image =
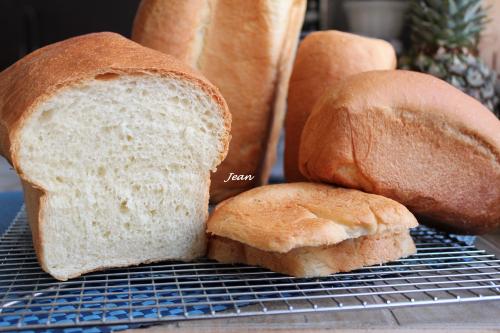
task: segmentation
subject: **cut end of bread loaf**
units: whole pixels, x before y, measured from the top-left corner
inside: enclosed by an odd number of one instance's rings
[[[139,74],[106,74],[62,88],[36,105],[17,131],[12,150],[16,154],[14,160],[25,183],[26,196],[40,188],[43,194],[39,203],[27,200],[28,210],[34,212],[29,220],[38,232],[35,243],[42,267],[57,279],[64,280],[101,268],[123,266],[168,259],[189,260],[203,255],[206,249],[205,226],[207,212],[210,171],[215,169],[225,154],[228,134],[221,106],[199,86],[181,77],[143,72]],[[28,207],[39,204],[41,208]]]

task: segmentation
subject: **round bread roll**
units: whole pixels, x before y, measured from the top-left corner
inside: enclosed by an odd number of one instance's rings
[[[299,171],[298,160],[299,143],[303,127],[315,104],[319,98],[327,89],[335,86],[346,77],[366,71],[374,70],[395,69],[396,65],[396,54],[390,43],[382,40],[364,37],[353,34],[332,30],[315,32],[308,35],[300,45],[290,80],[288,94],[288,106],[285,125],[286,130],[285,143],[285,174],[287,181],[302,181],[306,179]]]
[[[464,233],[483,233],[500,225],[500,121],[487,109],[477,101],[443,81],[426,74],[406,71],[371,71],[348,77],[341,85],[328,91],[316,105],[303,130],[300,147],[300,170],[310,180],[331,183],[389,197],[403,204],[426,221]]]

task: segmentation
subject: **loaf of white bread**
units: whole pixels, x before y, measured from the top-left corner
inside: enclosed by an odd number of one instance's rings
[[[366,71],[375,70],[396,69],[396,53],[391,44],[383,40],[364,37],[353,34],[331,30],[314,32],[308,35],[300,44],[290,79],[288,95],[288,106],[285,123],[285,145],[284,168],[286,180],[290,182],[307,180],[300,172],[298,159],[300,140],[303,127],[315,104],[326,90],[336,86],[346,77]]]
[[[328,185],[298,182],[285,184],[261,186],[240,194],[219,204],[207,222],[207,231],[210,235],[208,257],[224,263],[243,263],[265,267],[280,273],[301,277],[323,276],[338,272],[348,271],[366,266],[383,263],[414,254],[416,249],[408,229],[416,227],[418,223],[413,215],[402,205],[390,199],[356,190],[337,188]]]
[[[299,157],[301,173],[311,180],[331,183],[389,197],[403,204],[424,221],[461,232],[480,233],[497,228],[500,224],[500,122],[492,113],[476,100],[441,80],[425,74],[405,71],[371,71],[348,77],[339,85],[326,92],[316,105],[304,127],[301,140]]]
[[[20,175],[24,188],[25,200],[35,249],[42,268],[60,281],[94,270],[171,259],[190,260],[204,255],[206,250],[205,224],[207,216],[210,174],[223,159],[228,149],[230,117],[226,104],[218,90],[203,77],[172,57],[141,46],[114,33],[97,33],[69,39],[40,49],[26,56],[0,74],[0,135],[1,151]]]
[[[132,38],[143,45],[172,55],[202,72],[220,90],[227,102],[232,116],[232,138],[227,158],[218,168],[212,179],[211,196],[210,200],[214,203],[255,186],[266,183],[275,160],[277,144],[284,115],[289,78],[300,31],[305,14],[306,0],[142,0],[134,24]]]

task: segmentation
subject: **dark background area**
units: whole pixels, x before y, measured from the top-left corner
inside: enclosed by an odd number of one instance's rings
[[[130,37],[133,22],[140,0],[0,0],[0,44],[2,48],[0,54],[0,71],[9,66],[22,57],[40,47],[75,36],[92,32],[111,31]],[[308,32],[332,26],[330,20],[336,22],[335,28],[343,30],[345,23],[340,0],[308,0],[308,8],[303,30]]]
[[[128,37],[130,36],[133,20],[140,0],[86,0],[82,1],[68,0],[0,0],[0,44],[2,48],[0,54],[0,70],[4,69],[26,54],[40,47],[71,37],[91,32],[104,31],[113,31]]]

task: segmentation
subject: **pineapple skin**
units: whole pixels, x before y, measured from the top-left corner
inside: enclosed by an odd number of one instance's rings
[[[497,109],[498,99],[496,95],[495,88],[497,73],[488,67],[481,58],[473,55],[466,49],[462,49],[461,52],[447,52],[444,48],[440,48],[434,55],[428,55],[420,51],[413,59],[413,69],[433,75],[446,81],[471,96],[482,102],[488,108],[493,111]]]
[[[497,79],[497,73],[487,66],[478,55],[477,46],[481,32],[487,20],[486,13],[481,0],[411,0],[409,15],[412,26],[411,40],[412,44],[408,54],[402,58],[400,63],[402,68],[419,71],[433,75],[446,81],[471,96],[477,99],[500,118],[499,107],[499,99],[495,92],[495,83]]]

